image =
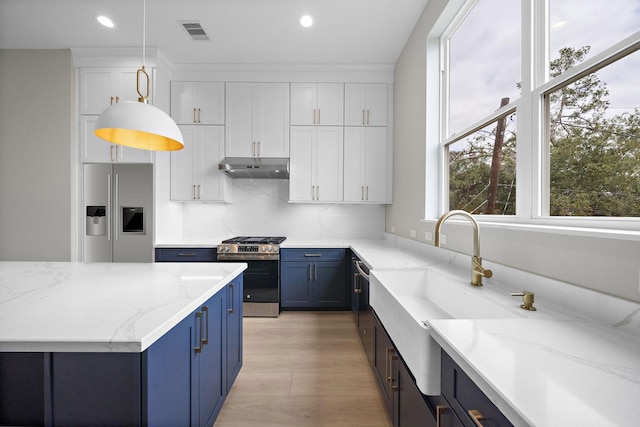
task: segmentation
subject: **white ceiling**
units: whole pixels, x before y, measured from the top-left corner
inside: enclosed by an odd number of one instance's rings
[[[394,64],[428,0],[146,0],[146,46],[158,48],[171,62],[178,64]],[[142,47],[143,0],[0,0],[0,49],[61,49],[77,47]],[[209,36],[211,41],[192,41],[178,21],[199,21]],[[116,21],[116,29],[107,29],[98,24],[95,18],[102,13]],[[310,13],[314,19],[314,25],[307,30],[299,25],[299,16]]]

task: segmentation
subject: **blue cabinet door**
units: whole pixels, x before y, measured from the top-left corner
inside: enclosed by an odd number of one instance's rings
[[[345,265],[344,261],[334,262],[321,262],[313,263],[314,276],[314,298],[315,306],[323,308],[330,307],[347,307],[347,302],[345,280]]]
[[[193,348],[198,350],[192,350],[192,426],[211,426],[222,406],[226,393],[226,383],[224,379],[226,373],[223,365],[225,346],[224,338],[226,323],[226,292],[221,291],[208,300],[194,316],[193,339]]]
[[[143,425],[154,426],[166,426],[189,425],[191,418],[191,364],[193,321],[193,313],[152,345],[142,354],[143,400],[146,404],[143,411]]]
[[[226,389],[227,395],[230,390],[242,366],[243,340],[242,317],[243,302],[242,298],[243,294],[243,276],[241,275],[227,285],[227,304],[226,313],[227,317],[226,328]]]
[[[295,307],[299,308],[312,307],[314,295],[313,293],[312,264],[308,262],[283,262],[281,265],[281,307],[286,308]]]

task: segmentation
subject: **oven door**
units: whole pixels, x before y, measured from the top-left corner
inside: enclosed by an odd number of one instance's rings
[[[249,267],[244,271],[243,279],[244,281],[244,290],[243,301],[246,303],[279,303],[279,262],[276,260],[245,260]]]

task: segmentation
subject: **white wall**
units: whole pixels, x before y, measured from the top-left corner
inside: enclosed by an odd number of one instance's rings
[[[640,242],[629,236],[592,236],[560,231],[526,230],[501,226],[482,227],[482,258],[501,264],[628,299],[640,302]],[[426,38],[445,9],[460,4],[460,0],[430,0],[396,64],[394,82],[394,204],[386,209],[386,232],[426,243],[425,231],[433,231],[434,223],[420,221],[425,218],[425,177],[430,175],[437,163],[425,150],[426,133],[431,130],[426,107],[426,90],[435,90],[424,82],[427,67]],[[469,254],[472,247],[470,232],[468,226],[447,224],[448,248]],[[430,199],[426,212],[436,212],[437,208]],[[411,230],[415,230],[417,237],[411,237]],[[526,290],[526,282],[521,287]]]
[[[73,127],[74,121],[75,77],[71,54],[69,50],[0,50],[0,260],[41,261],[69,261],[73,257],[75,221],[72,195],[75,191],[76,164]]]

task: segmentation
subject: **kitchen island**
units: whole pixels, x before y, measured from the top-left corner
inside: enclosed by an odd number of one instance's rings
[[[69,425],[155,425],[165,423],[176,425],[211,425],[242,364],[242,289],[242,272],[247,268],[244,263],[184,264],[51,263],[45,262],[0,262],[0,424]]]

